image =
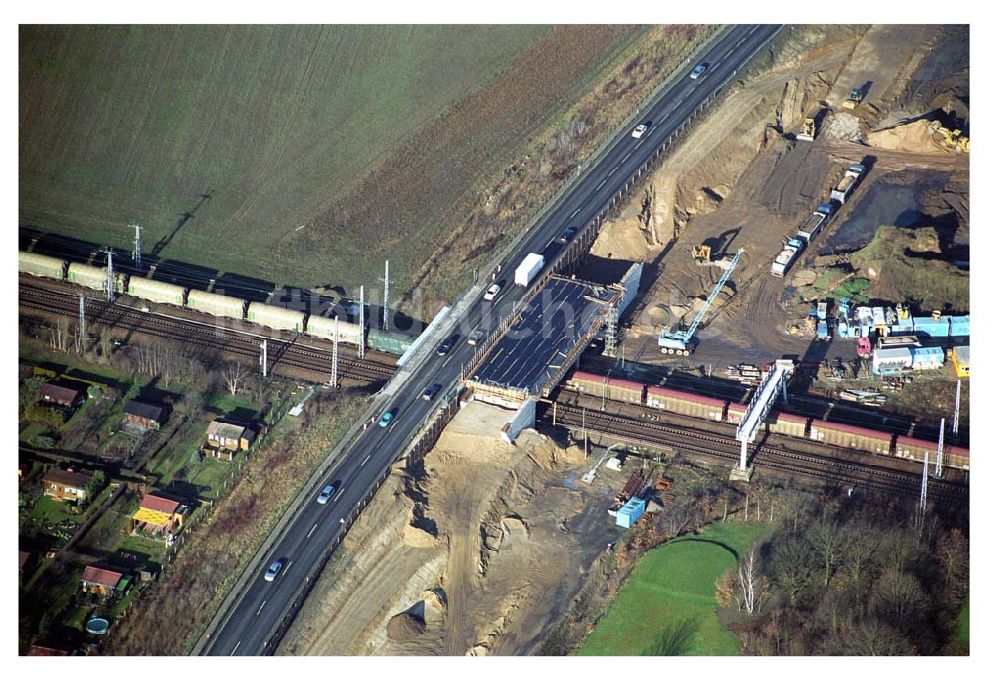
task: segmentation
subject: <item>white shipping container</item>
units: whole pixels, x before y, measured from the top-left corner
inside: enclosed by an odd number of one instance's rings
[[[334,334],[335,324],[334,318],[311,315],[307,320],[305,333],[310,336],[332,340]],[[339,340],[343,343],[358,344],[360,335],[360,325],[341,319],[339,322]]]
[[[191,290],[188,294],[187,307],[202,312],[216,316],[232,318],[242,320],[244,316],[244,307],[246,303],[244,299],[196,290]]]
[[[883,348],[874,350],[872,360],[872,370],[876,373],[880,373],[912,367],[912,349],[905,347],[896,347],[894,348]]]
[[[517,268],[515,272],[514,280],[516,285],[527,287],[530,282],[544,266],[545,260],[541,254],[533,253],[529,253],[522,261]]]
[[[180,286],[159,281],[142,278],[132,275],[129,282],[128,295],[154,302],[182,306],[185,292],[185,288]]]
[[[248,307],[247,314],[247,320],[261,325],[280,330],[301,331],[304,324],[305,313],[277,307],[257,302],[251,302]]]

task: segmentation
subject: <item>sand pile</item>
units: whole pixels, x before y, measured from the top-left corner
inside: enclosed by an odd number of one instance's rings
[[[387,636],[392,640],[397,641],[406,641],[415,639],[425,634],[427,629],[424,620],[408,612],[403,612],[392,617],[387,624],[386,629]]]
[[[867,140],[868,145],[887,150],[899,150],[918,153],[940,153],[945,154],[949,152],[935,141],[930,126],[930,121],[922,119],[875,132],[869,134]]]

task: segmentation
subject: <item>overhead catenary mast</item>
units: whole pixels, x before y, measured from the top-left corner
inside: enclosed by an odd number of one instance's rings
[[[79,311],[79,327],[77,339],[77,352],[82,353],[85,346],[86,336],[85,297],[82,293],[79,296],[80,300]]]
[[[945,424],[945,418],[941,417],[940,424],[939,437],[935,465],[935,477],[940,479],[942,477],[943,455]]]
[[[131,227],[135,229],[134,244],[132,257],[136,270],[141,270],[142,266],[142,258],[141,235],[142,227],[136,224],[131,224]]]
[[[333,340],[332,353],[331,378],[331,385],[334,389],[338,389],[338,356],[339,334],[339,317],[335,316],[335,320]]]
[[[389,261],[385,260],[385,265],[383,299],[383,318],[382,325],[384,330],[388,330],[389,326]]]
[[[360,337],[358,345],[358,355],[359,359],[364,359],[365,328],[364,293],[363,284],[360,289]]]
[[[954,411],[952,426],[952,435],[957,437],[959,430],[960,397],[961,395],[961,379],[959,378],[956,382],[956,387]]]
[[[113,260],[114,252],[112,247],[109,246],[103,250],[107,256],[107,276],[106,285],[107,299],[109,302],[113,302],[115,298],[115,290],[114,279]]]

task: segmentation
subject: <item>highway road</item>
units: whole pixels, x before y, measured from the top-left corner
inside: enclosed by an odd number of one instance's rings
[[[709,68],[699,79],[691,79],[686,71],[664,89],[659,97],[636,116],[634,124],[648,122],[651,126],[639,140],[626,131],[584,175],[578,183],[505,261],[497,278],[507,282],[496,301],[473,304],[459,322],[461,338],[445,357],[431,353],[393,396],[387,407],[396,413],[389,427],[370,426],[344,454],[329,475],[314,488],[316,494],[328,483],[341,482],[340,489],[325,506],[310,498],[276,541],[266,562],[284,557],[288,564],[274,582],[265,582],[262,569],[236,600],[235,605],[207,643],[203,652],[212,655],[255,655],[274,651],[266,644],[292,604],[298,588],[310,568],[345,530],[344,523],[393,461],[397,459],[428,414],[455,385],[464,363],[471,359],[474,350],[463,338],[476,327],[487,329],[502,316],[497,307],[509,307],[518,301],[525,291],[512,283],[514,269],[527,252],[540,252],[569,225],[580,229],[597,215],[630,176],[687,119],[706,98],[728,81],[745,60],[778,33],[780,26],[746,25],[733,27],[694,58],[691,65],[707,61]],[[419,397],[431,382],[447,386],[433,403]]]

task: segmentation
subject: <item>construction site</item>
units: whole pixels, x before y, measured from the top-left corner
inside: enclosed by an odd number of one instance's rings
[[[569,307],[555,332],[530,331],[543,326],[542,290],[481,348],[464,376],[462,406],[420,462],[399,463],[350,532],[282,642],[279,654],[537,654],[549,628],[579,591],[583,573],[647,512],[660,509],[671,499],[671,478],[645,466],[684,451],[717,457],[705,463],[733,469],[732,480],[751,481],[750,452],[762,469],[797,466],[808,475],[833,458],[856,486],[918,486],[919,464],[924,463],[923,493],[944,503],[967,500],[969,339],[969,141],[968,30],[967,26],[793,26],[784,31],[753,69],[719,100],[600,227],[589,253],[570,274],[545,277],[543,289]],[[595,282],[608,262],[621,262],[631,275]]]

